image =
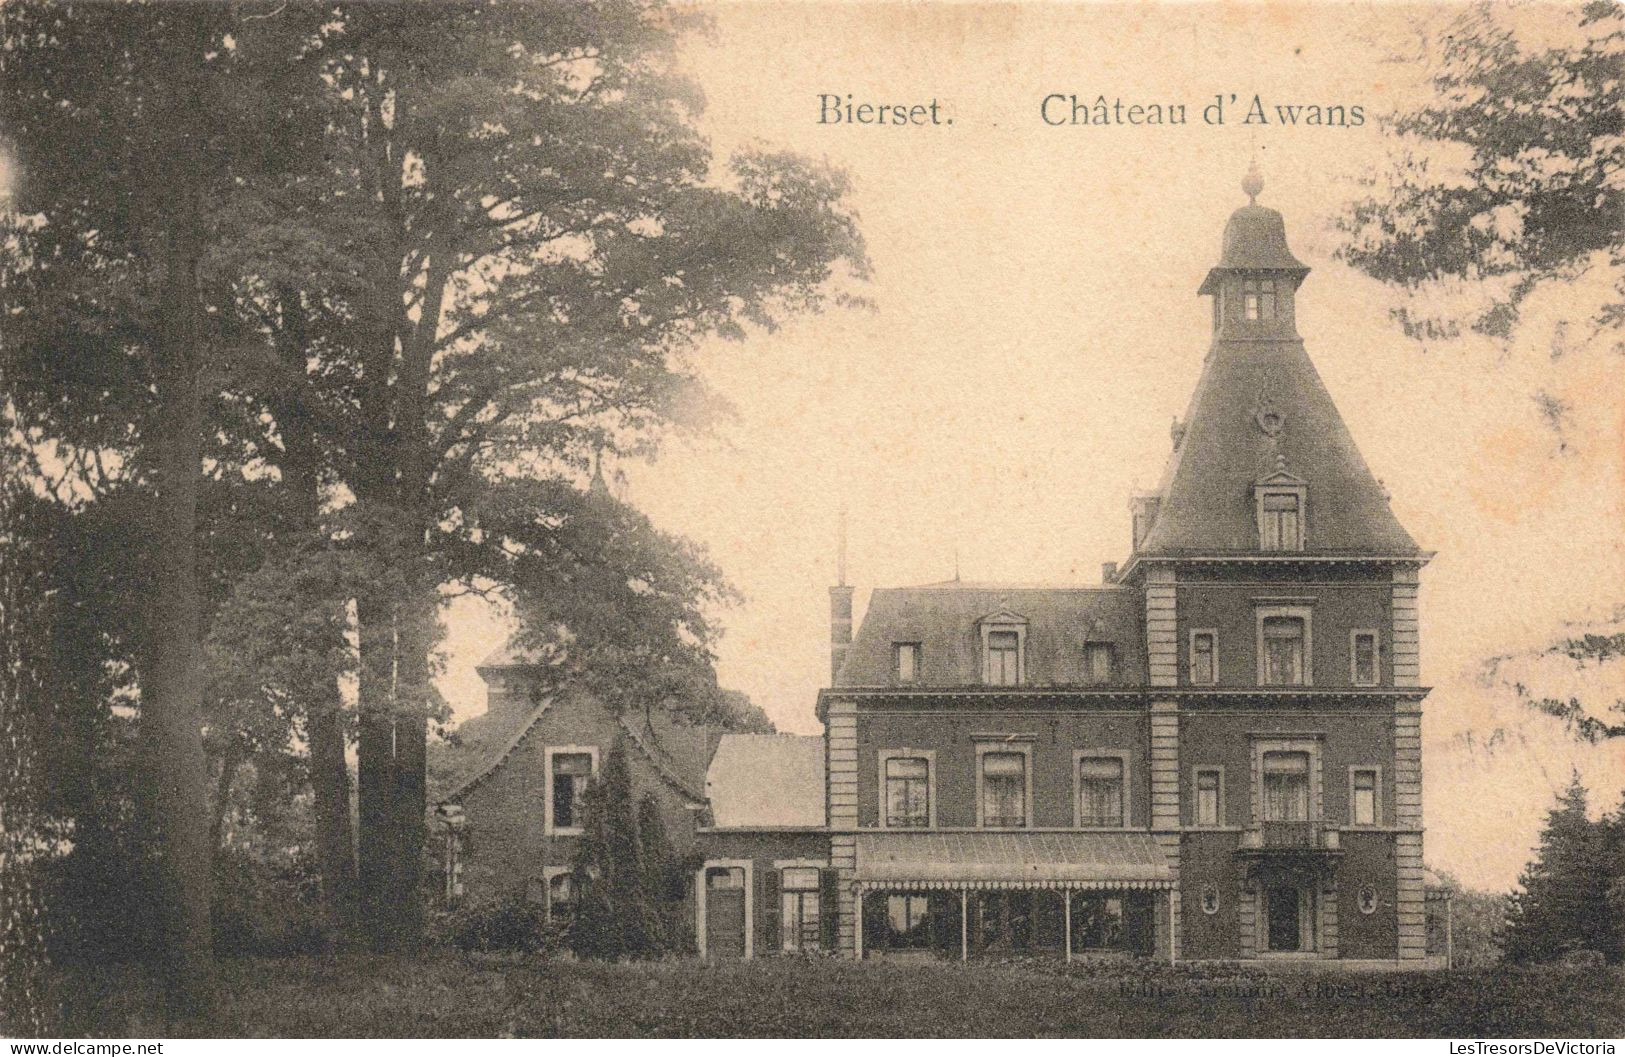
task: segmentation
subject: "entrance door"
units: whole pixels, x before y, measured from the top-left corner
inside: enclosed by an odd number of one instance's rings
[[[744,869],[736,867],[711,867],[706,870],[706,948],[708,956],[722,958],[743,958],[745,953],[745,900]]]
[[[1295,952],[1302,949],[1300,894],[1297,888],[1288,886],[1272,886],[1267,891],[1267,911],[1268,949],[1272,951]]]

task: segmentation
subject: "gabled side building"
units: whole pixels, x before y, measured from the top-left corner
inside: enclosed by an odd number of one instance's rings
[[[1212,342],[1157,490],[1133,497],[1130,556],[1093,587],[960,583],[873,590],[862,625],[852,634],[852,587],[831,588],[832,678],[816,705],[823,724],[821,803],[788,808],[803,826],[776,825],[771,817],[703,827],[696,840],[708,863],[696,879],[699,941],[713,953],[804,949],[814,931],[752,928],[766,914],[785,921],[787,892],[818,890],[822,945],[854,957],[967,957],[1000,952],[1423,966],[1430,961],[1422,843],[1418,573],[1429,558],[1398,521],[1310,360],[1296,325],[1295,303],[1309,270],[1289,249],[1282,214],[1256,203],[1262,182],[1250,172],[1215,264],[1197,291],[1212,300]],[[754,780],[768,784],[787,761],[762,753]],[[800,781],[782,784],[782,798],[812,797]]]

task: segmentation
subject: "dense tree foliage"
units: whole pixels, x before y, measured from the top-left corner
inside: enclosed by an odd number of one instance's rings
[[[1443,24],[1425,29],[1422,52],[1434,63],[1431,99],[1389,118],[1389,128],[1409,145],[1392,170],[1372,177],[1370,195],[1353,203],[1342,220],[1349,237],[1341,255],[1352,265],[1384,281],[1414,290],[1453,280],[1469,280],[1489,296],[1470,324],[1478,331],[1502,337],[1510,334],[1525,300],[1543,281],[1572,278],[1594,268],[1608,276],[1612,294],[1598,307],[1595,324],[1610,329],[1625,321],[1625,188],[1617,178],[1625,162],[1625,84],[1618,74],[1625,57],[1625,10],[1605,0],[1536,9],[1540,17],[1520,26],[1517,6],[1483,2],[1445,16]],[[1416,333],[1448,333],[1452,325],[1406,312],[1401,315]]]
[[[153,914],[178,1016],[208,1002],[210,878],[244,878],[243,856],[303,892],[315,861],[331,930],[360,926],[378,947],[413,942],[418,927],[427,726],[445,711],[433,688],[441,603],[455,591],[504,593],[562,666],[620,710],[666,708],[700,721],[761,722],[715,686],[713,609],[732,597],[713,564],[590,481],[598,459],[651,455],[670,431],[703,429],[718,407],[688,357],[695,343],[843,301],[843,278],[864,276],[863,249],[839,173],[765,150],[715,160],[695,127],[699,94],[675,72],[676,43],[699,21],[653,0],[547,4],[75,3],[24,0],[0,10],[0,133],[20,175],[8,221],[1,340],[6,438],[35,511],[6,523],[43,547],[61,644],[44,667],[48,698],[71,714],[34,753],[77,800],[43,807],[75,827],[66,873],[93,887],[122,875]],[[359,743],[358,817],[344,755]],[[291,841],[314,847],[313,860],[278,857]],[[128,865],[151,860],[150,888]]]

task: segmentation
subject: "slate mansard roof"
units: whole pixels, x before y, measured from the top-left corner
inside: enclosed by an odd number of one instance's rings
[[[1144,682],[1145,668],[1139,623],[1140,595],[1124,588],[977,584],[954,582],[916,587],[876,588],[835,683],[837,687],[896,686],[893,644],[911,642],[922,647],[917,687],[963,687],[983,684],[981,621],[1004,613],[1025,619],[1025,687],[1066,687],[1084,684],[1085,643],[1106,642],[1114,646],[1114,674],[1110,685],[1132,685]]]
[[[1281,471],[1300,480],[1307,489],[1304,526],[1305,554],[1410,558],[1426,556],[1393,514],[1384,491],[1363,458],[1298,336],[1279,333],[1267,336],[1216,336],[1185,416],[1183,434],[1170,458],[1158,490],[1161,504],[1136,557],[1177,557],[1257,552],[1259,548],[1254,484]],[[1220,262],[1198,292],[1217,295],[1223,279],[1230,274],[1270,271],[1291,273],[1296,284],[1307,272],[1288,249],[1280,213],[1254,204],[1237,209],[1226,229]]]

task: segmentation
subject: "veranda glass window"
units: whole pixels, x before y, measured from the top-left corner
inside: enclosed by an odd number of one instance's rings
[[[1294,617],[1266,617],[1263,622],[1263,642],[1265,654],[1265,683],[1272,685],[1301,685],[1305,684],[1304,649],[1305,630],[1303,618]]]
[[[585,753],[563,753],[552,756],[552,819],[554,828],[574,828],[582,825],[581,812],[582,799],[592,771],[592,757]]]
[[[1309,756],[1307,752],[1287,751],[1265,752],[1262,760],[1263,782],[1263,816],[1266,821],[1300,822],[1308,820],[1310,807],[1309,788]]]
[[[1071,914],[1073,935],[1072,946],[1075,951],[1122,949],[1125,945],[1123,902],[1121,898],[1090,895],[1080,893],[1073,896]]]
[[[1017,685],[1019,680],[1019,639],[1016,631],[995,631],[988,634],[987,643],[987,663],[988,683],[992,685]]]
[[[888,932],[888,946],[899,949],[914,948],[929,948],[932,942],[929,897],[925,895],[894,894],[886,896],[886,913]]]
[[[782,949],[787,951],[814,950],[820,948],[820,870],[815,867],[791,867],[781,870],[781,935]]]
[[[929,762],[923,757],[894,757],[886,761],[885,769],[886,783],[886,824],[888,828],[921,828],[929,826]]]
[[[1024,827],[1027,819],[1026,793],[1025,755],[1021,753],[989,752],[982,756],[983,825],[990,827]]]
[[[1123,798],[1123,761],[1117,757],[1081,758],[1078,763],[1079,773],[1079,825],[1086,827],[1121,827],[1124,823]]]

